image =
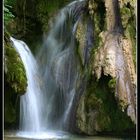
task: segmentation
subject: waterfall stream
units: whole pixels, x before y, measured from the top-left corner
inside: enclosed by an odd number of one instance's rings
[[[44,37],[44,45],[41,49],[39,53],[38,52],[37,60],[39,64],[39,67],[41,67],[41,75],[44,79],[47,97],[48,97],[46,103],[47,110],[48,110],[46,118],[47,122],[47,126],[52,129],[69,129],[68,122],[67,124],[68,119],[70,116],[70,112],[72,105],[73,100],[75,93],[76,82],[79,75],[80,66],[80,62],[76,52],[78,47],[75,36],[76,28],[82,14],[84,10],[85,5],[85,1],[75,1],[63,8],[58,15],[54,20],[54,23],[47,36],[48,37]]]
[[[20,98],[20,130],[26,132],[42,132],[48,130],[69,130],[68,122],[71,115],[70,113],[72,108],[73,100],[75,96],[76,92],[75,93],[76,83],[79,76],[80,66],[79,56],[78,58],[76,50],[77,48],[77,44],[75,36],[77,25],[80,20],[80,18],[83,13],[85,5],[85,1],[79,0],[80,1],[75,1],[69,4],[63,8],[55,19],[55,21],[47,36],[48,37],[44,37],[44,46],[40,50],[38,54],[35,59],[28,47],[23,41],[17,40],[11,37],[11,41],[13,42],[14,46],[18,52],[24,64],[26,71],[28,82],[27,92]]]
[[[21,96],[20,99],[20,129],[23,131],[37,131],[41,130],[43,124],[42,124],[41,120],[42,98],[42,94],[41,86],[39,82],[40,79],[38,70],[39,72],[38,66],[34,57],[28,47],[23,41],[17,40],[11,37],[11,41],[12,41],[14,45],[13,45],[19,54],[24,64],[26,71],[27,78],[28,82],[27,90],[25,94],[26,95]]]

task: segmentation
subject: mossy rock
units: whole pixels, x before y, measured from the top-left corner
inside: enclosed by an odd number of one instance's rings
[[[94,131],[93,136],[95,132],[98,133],[110,133],[120,135],[124,133],[125,131],[130,130],[135,131],[135,126],[131,120],[130,117],[127,116],[127,112],[126,111],[122,112],[121,109],[118,104],[116,99],[115,98],[115,90],[112,91],[112,89],[116,87],[115,86],[116,81],[112,78],[110,76],[106,76],[102,75],[101,77],[102,78],[97,81],[96,78],[91,78],[89,79],[87,87],[84,101],[85,103],[85,111],[84,113],[86,117],[86,120],[92,120],[94,116],[90,116],[87,114],[94,114],[95,110],[97,112],[97,116],[94,119],[94,123],[96,123],[98,127],[98,131],[95,127],[94,124],[91,125],[92,122],[86,123],[87,127],[86,125],[85,128],[89,128],[83,132],[92,135],[90,132],[92,132],[93,129]]]
[[[125,7],[121,8],[120,11],[122,20],[122,24],[125,29],[127,25],[130,17],[131,17],[131,12],[129,8]]]
[[[4,55],[5,61],[5,79],[10,85],[14,90],[16,92],[14,93],[23,94],[26,92],[27,83],[27,79],[25,69],[22,61],[19,55],[16,51],[14,47],[12,47],[12,45],[10,41],[9,39],[8,41],[8,37],[4,37],[6,38],[4,41],[5,57]]]
[[[136,4],[135,6],[136,1],[135,0],[131,1],[129,0],[125,0],[127,1],[122,1],[120,5],[120,11],[122,22],[122,23],[124,30],[124,36],[132,42],[133,60],[135,66],[136,68],[136,13],[135,8]]]
[[[115,92],[116,84],[116,78],[112,78],[110,81],[109,79],[108,86],[110,89],[111,90],[112,88],[112,92]]]
[[[101,122],[102,124],[102,129],[105,131],[111,131],[117,133],[123,133],[125,130],[130,129],[134,129],[135,127],[133,123],[130,118],[131,117],[128,117],[126,112],[122,112],[121,109],[118,104],[117,100],[115,98],[115,93],[116,81],[115,79],[110,77],[111,76],[105,76],[103,75],[101,79],[99,81],[95,92],[95,96],[96,96],[102,100],[102,106],[100,111],[101,113],[99,114],[103,117],[100,117],[99,121],[100,124]],[[106,123],[103,123],[102,122],[107,119],[102,119],[105,117],[106,118],[107,116],[108,120],[107,118],[108,121],[104,121]],[[114,91],[112,94],[112,89],[114,89]],[[107,84],[108,82],[108,86]]]
[[[132,49],[133,61],[136,69],[136,34],[135,21],[132,20],[134,19],[130,20],[129,24],[128,24],[126,29],[124,33],[126,38],[128,38],[132,43]]]
[[[4,35],[4,73],[4,111],[4,120],[5,126],[6,128],[11,126],[13,129],[13,125],[17,124],[19,116],[19,96],[23,95],[26,91],[27,85],[27,79],[25,69],[22,61],[20,57],[13,46],[11,45],[13,45],[10,40],[10,36],[8,32],[5,32]]]

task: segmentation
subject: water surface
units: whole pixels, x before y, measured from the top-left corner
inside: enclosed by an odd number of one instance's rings
[[[33,133],[23,132],[25,133],[18,131],[19,132],[12,131],[14,132],[10,131],[11,132],[6,131],[4,135],[4,140],[136,140],[136,138],[134,137],[119,137],[115,136],[117,137],[109,136],[91,136],[73,135],[67,132],[61,131],[53,131],[43,132],[37,133]]]

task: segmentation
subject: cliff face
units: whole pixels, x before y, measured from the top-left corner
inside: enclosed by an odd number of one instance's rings
[[[136,67],[136,62],[135,49],[136,51],[135,40],[136,33],[135,30],[135,1],[123,1],[113,0],[103,1],[93,0],[89,0],[88,5],[89,13],[92,19],[94,27],[94,47],[90,54],[90,61],[89,68],[92,72],[92,77],[88,85],[90,85],[84,92],[80,100],[77,112],[77,125],[81,132],[87,133],[92,135],[98,132],[118,132],[118,131],[122,132],[125,130],[133,128],[136,123]],[[83,48],[84,41],[83,36],[85,30],[84,28],[84,24],[79,23],[77,31],[78,36],[77,39],[80,43],[79,48]],[[80,32],[84,32],[80,35]],[[111,126],[114,124],[114,127]]]

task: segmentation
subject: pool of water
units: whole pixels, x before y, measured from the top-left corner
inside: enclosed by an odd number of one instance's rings
[[[124,138],[120,137],[104,136],[85,136],[73,135],[67,132],[61,131],[51,131],[43,132],[35,133],[27,132],[23,132],[17,131],[19,132],[13,131],[8,131],[4,132],[4,140],[136,140],[136,138],[134,137],[126,137]]]

